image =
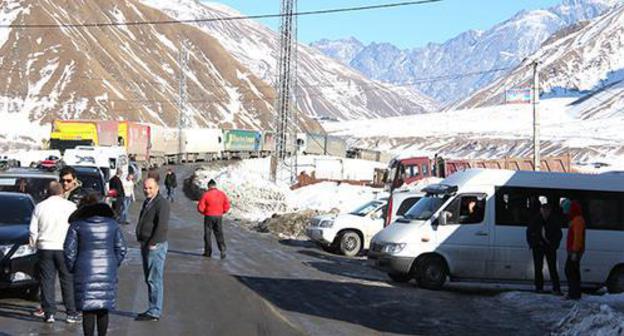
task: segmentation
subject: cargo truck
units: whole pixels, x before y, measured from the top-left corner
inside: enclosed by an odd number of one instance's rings
[[[151,158],[150,153],[150,127],[151,126],[129,121],[120,121],[118,124],[118,142],[119,146],[124,147],[130,160],[135,161],[140,166],[146,168],[156,163],[151,160],[164,162],[164,158]]]
[[[322,134],[303,133],[298,135],[297,141],[299,148],[299,152],[305,155],[326,155],[340,157],[346,157],[347,149],[346,141],[339,137]]]
[[[118,144],[118,121],[78,120],[57,120],[53,120],[50,141],[50,149],[56,149],[63,152],[67,149],[75,148],[77,146],[114,146]]]
[[[223,134],[221,130],[216,128],[191,128],[181,130],[181,149],[182,161],[186,162],[205,161],[215,160],[220,158],[220,154],[223,150],[224,145],[223,140]]]
[[[259,157],[262,144],[262,132],[257,131],[234,129],[224,130],[224,139],[223,158],[228,159],[234,159],[232,158],[243,159],[253,157]]]

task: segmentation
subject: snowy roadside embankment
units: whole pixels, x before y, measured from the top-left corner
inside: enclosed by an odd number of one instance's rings
[[[505,304],[510,305],[530,315],[531,318],[548,326],[550,335],[564,336],[583,335],[595,335],[614,336],[624,334],[624,294],[595,296],[591,295],[584,295],[580,301],[568,301],[561,297],[544,294],[537,294],[530,292],[521,292],[515,291],[498,295],[498,299]]]
[[[293,238],[301,238],[310,218],[320,214],[346,212],[354,209],[363,203],[383,195],[382,191],[371,187],[350,185],[345,183],[323,182],[292,190],[286,182],[272,182],[269,177],[269,159],[253,159],[241,161],[235,164],[223,167],[209,166],[199,168],[187,183],[187,194],[197,200],[206,189],[208,181],[213,178],[230,199],[232,208],[228,215],[262,232],[270,232]],[[357,160],[350,160],[348,165],[340,165],[340,172],[327,172],[346,176],[366,176],[365,171],[369,171],[372,180],[372,171],[379,163]],[[319,160],[326,162],[332,159],[324,157],[322,158],[304,157],[304,162]],[[301,168],[309,172],[311,165]],[[358,161],[362,161],[358,166]]]

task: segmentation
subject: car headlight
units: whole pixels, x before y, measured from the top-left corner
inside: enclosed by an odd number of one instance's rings
[[[19,247],[11,257],[11,259],[27,256],[32,255],[37,253],[37,249],[27,244],[23,245],[20,245]],[[13,246],[14,245],[0,245],[0,251],[4,255],[5,255],[10,251]]]
[[[331,228],[333,226],[334,222],[334,220],[332,219],[325,219],[319,223],[319,227],[324,228]]]
[[[389,243],[383,246],[382,252],[384,252],[390,254],[395,254],[399,253],[405,248],[406,244],[407,243]]]

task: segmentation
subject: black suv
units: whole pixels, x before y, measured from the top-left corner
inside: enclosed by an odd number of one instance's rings
[[[52,172],[31,168],[9,168],[5,169],[0,169],[0,191],[11,192],[25,193],[30,195],[36,203],[37,203],[43,200],[47,197],[47,189],[50,182],[58,180],[58,175]]]
[[[36,300],[39,293],[39,283],[36,276],[36,270],[37,260],[36,249],[29,246],[29,226],[31,218],[35,205],[33,198],[28,194],[9,192],[0,192],[0,234],[0,289],[19,289],[25,297],[29,299]]]
[[[102,172],[99,168],[95,167],[81,166],[72,166],[76,172],[76,178],[82,183],[82,187],[86,190],[90,192],[96,192],[101,199],[107,197],[107,183]]]

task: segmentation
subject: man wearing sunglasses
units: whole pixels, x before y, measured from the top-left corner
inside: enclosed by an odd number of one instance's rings
[[[60,182],[63,188],[63,197],[68,200],[78,205],[80,201],[88,192],[82,187],[82,183],[76,178],[76,172],[74,168],[69,166],[66,166],[61,169],[59,174],[60,178]]]

